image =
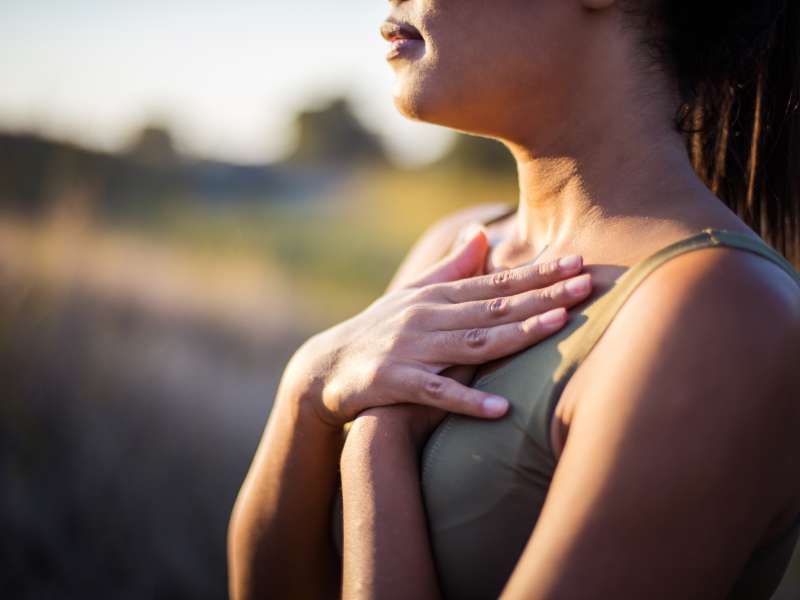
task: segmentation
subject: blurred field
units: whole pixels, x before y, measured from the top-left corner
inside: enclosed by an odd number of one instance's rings
[[[107,219],[84,196],[66,189],[33,217],[7,208],[0,216],[0,370],[4,387],[0,428],[0,527],[2,531],[0,585],[3,597],[221,598],[226,594],[225,533],[229,512],[265,421],[283,367],[293,351],[309,335],[356,313],[381,293],[405,251],[422,230],[441,215],[472,202],[512,197],[514,185],[507,177],[456,175],[445,170],[411,175],[386,168],[353,171],[319,196],[298,204],[274,199],[212,206],[193,198],[162,202],[146,211]]]
[[[282,369],[296,347],[311,334],[358,312],[381,293],[412,241],[439,217],[469,204],[515,200],[514,174],[502,169],[477,169],[456,161],[411,173],[380,164],[340,167],[311,193],[275,193],[221,200],[173,189],[168,170],[154,171],[162,180],[152,190],[153,170],[124,175],[122,189],[136,188],[159,199],[109,200],[121,184],[83,185],[59,171],[42,196],[18,194],[0,204],[0,372],[3,384],[0,426],[0,531],[0,595],[4,598],[221,598],[226,596],[225,531],[230,510],[264,424]],[[778,599],[800,598],[800,574],[796,567]],[[72,152],[71,172],[82,172],[75,164],[98,159]]]

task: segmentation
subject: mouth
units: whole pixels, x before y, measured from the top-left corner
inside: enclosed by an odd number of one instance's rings
[[[424,44],[424,40],[419,30],[407,23],[395,21],[389,19],[382,24],[380,28],[380,32],[384,39],[391,43],[391,47],[386,57],[389,60],[409,55],[415,51],[419,50]]]

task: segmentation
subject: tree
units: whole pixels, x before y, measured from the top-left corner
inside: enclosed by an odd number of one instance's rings
[[[355,116],[348,102],[344,99],[336,99],[320,110],[302,112],[297,116],[296,125],[298,132],[298,145],[288,161],[316,165],[327,165],[340,166],[358,163],[382,163],[386,161],[384,150],[377,136],[367,130]]]
[[[493,139],[464,134],[457,134],[455,141],[449,150],[438,163],[443,166],[465,169],[475,169],[506,173],[513,173],[515,169],[515,164],[509,151],[499,142]]]
[[[169,167],[178,162],[179,155],[175,148],[173,137],[169,130],[165,127],[160,125],[150,125],[144,127],[134,138],[127,150],[127,154],[138,162],[151,166]]]

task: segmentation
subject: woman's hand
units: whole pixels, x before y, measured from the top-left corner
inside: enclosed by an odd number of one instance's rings
[[[446,411],[480,417],[495,418],[503,415],[509,406],[505,400],[471,388],[439,373],[452,365],[476,365],[517,352],[538,342],[561,328],[567,320],[565,308],[583,301],[591,291],[590,274],[579,275],[583,264],[580,257],[570,257],[549,263],[527,265],[488,275],[472,276],[482,270],[488,246],[484,230],[478,229],[464,243],[417,280],[384,295],[356,316],[311,338],[298,350],[287,368],[287,375],[313,392],[304,395],[321,420],[337,428],[370,407],[406,403],[422,404]]]
[[[393,284],[393,288],[359,315],[308,340],[292,357],[281,379],[267,426],[234,508],[229,529],[229,558],[231,597],[241,599],[266,597],[317,598],[336,597],[340,589],[338,561],[329,537],[330,507],[336,492],[344,442],[340,426],[371,407],[384,405],[399,419],[389,432],[407,440],[423,438],[445,410],[481,416],[499,416],[506,409],[494,410],[485,393],[469,388],[442,374],[465,371],[461,365],[475,365],[507,355],[532,344],[560,328],[566,319],[564,308],[588,296],[589,287],[572,295],[561,280],[576,276],[582,268],[579,257],[572,264],[525,267],[480,277],[489,245],[481,229],[473,237],[414,281]],[[406,472],[413,482],[416,462],[412,446],[397,445],[397,457],[411,467]],[[352,443],[346,456],[364,457]],[[359,433],[351,442],[371,443],[370,439]],[[369,421],[362,421],[357,428],[367,435]],[[356,491],[367,488],[357,483],[347,488]],[[537,316],[558,307],[547,319]],[[413,502],[405,497],[394,497],[392,501]],[[356,563],[356,572],[370,573]],[[392,472],[379,469],[382,478]],[[470,374],[460,373],[467,384]],[[401,488],[414,492],[413,484]],[[392,487],[379,486],[392,494]]]

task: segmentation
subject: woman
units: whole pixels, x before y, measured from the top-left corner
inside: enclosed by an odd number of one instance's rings
[[[792,1],[687,2],[671,0],[394,0],[382,33],[392,44],[388,58],[396,73],[395,103],[403,115],[504,141],[517,160],[520,188],[519,206],[501,212],[494,204],[453,216],[428,232],[407,258],[385,295],[359,315],[307,341],[287,365],[265,434],[234,510],[230,533],[231,588],[233,597],[528,598],[769,598],[781,578],[800,528],[800,487],[794,459],[800,451],[800,377],[800,275],[750,227],[797,262],[800,218],[797,187],[798,9]],[[484,221],[439,261],[463,222]],[[342,517],[328,527],[341,468]]]

